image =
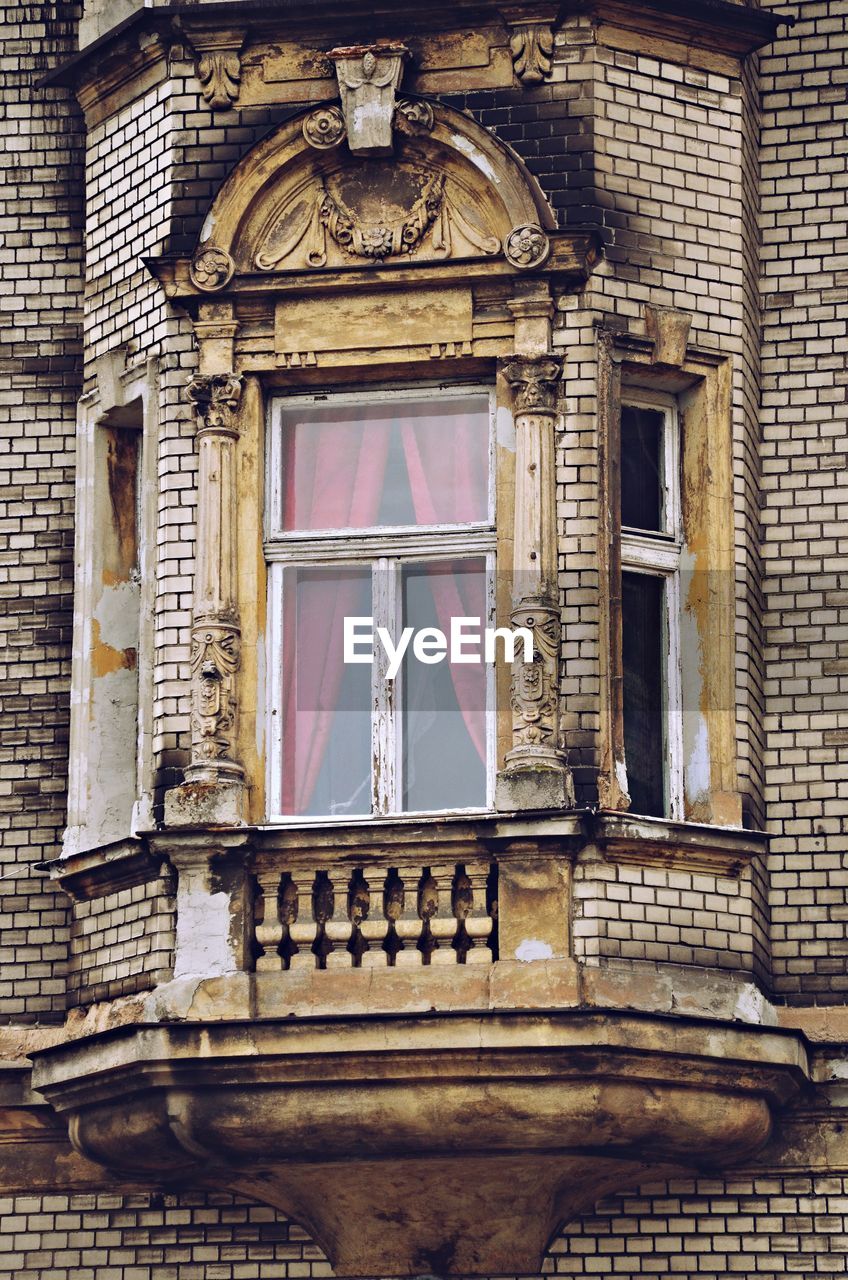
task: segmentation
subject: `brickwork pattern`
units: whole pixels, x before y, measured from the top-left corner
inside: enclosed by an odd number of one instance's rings
[[[771,843],[770,888],[775,993],[791,1003],[840,1003],[848,990],[848,864],[845,853],[848,680],[848,576],[845,571],[848,459],[848,239],[848,2],[808,2],[795,6],[798,23],[761,57],[763,104],[761,191],[763,330],[762,441],[766,659],[766,802]]]
[[[73,903],[67,996],[69,1008],[149,989],[170,978],[173,964],[175,913],[173,877],[167,866],[160,877],[120,889],[116,892]]]
[[[733,1280],[744,1277],[771,1280],[787,1275],[814,1277],[845,1275],[848,1270],[848,1179],[842,1176],[782,1176],[768,1172],[744,1172],[721,1178],[680,1179],[641,1187],[637,1192],[608,1198],[566,1228],[553,1243],[542,1267],[542,1274],[607,1279],[672,1276],[687,1280]],[[302,1230],[272,1209],[225,1195],[183,1192],[178,1194],[16,1196],[0,1199],[0,1275],[29,1280],[114,1280],[118,1275],[130,1280],[305,1280],[334,1275],[323,1253]]]
[[[748,869],[735,879],[711,874],[611,863],[600,858],[579,858],[574,870],[574,907],[572,927],[576,959],[591,963],[608,958],[700,966],[752,973],[761,968],[766,940],[754,913],[752,879]]]
[[[71,51],[79,5],[59,3],[13,3],[0,6],[0,123],[4,152],[0,198],[0,692],[0,1023],[61,1020],[64,1001],[63,969],[67,950],[67,903],[31,865],[58,856],[63,825],[66,782],[71,631],[75,404],[80,388],[82,125],[77,107],[67,89],[35,88],[35,82]]]

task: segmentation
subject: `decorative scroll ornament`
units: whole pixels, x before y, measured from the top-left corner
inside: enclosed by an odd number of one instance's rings
[[[550,24],[542,22],[531,22],[514,25],[510,38],[510,46],[515,74],[524,85],[539,84],[549,78],[551,73],[554,42],[553,28]]]
[[[210,49],[199,53],[196,70],[203,98],[213,110],[222,110],[231,108],[238,97],[241,75],[240,52],[231,49]]]
[[[336,146],[344,139],[346,132],[345,120],[340,109],[334,106],[320,108],[310,113],[303,122],[303,135],[308,144],[314,148],[321,150],[327,150]]]
[[[198,418],[198,432],[219,432],[236,437],[239,433],[237,413],[242,391],[242,375],[220,374],[216,375],[198,375],[189,382],[186,389],[187,396],[195,408]]]
[[[525,755],[538,756],[538,748],[544,748],[556,754],[558,747],[558,665],[560,641],[560,623],[558,611],[550,604],[535,602],[514,609],[510,615],[513,628],[524,627],[532,633],[534,650],[532,662],[516,662],[513,667],[510,698],[513,717],[513,748],[507,755],[508,764]]]
[[[240,660],[240,633],[237,626],[219,620],[211,621],[198,620],[192,630],[191,654],[192,698],[191,727],[193,764],[211,763],[230,759],[235,718],[234,683]]]
[[[393,127],[395,111],[395,94],[401,80],[404,59],[409,56],[409,50],[403,45],[375,44],[343,47],[331,50],[328,55],[335,64],[343,114],[347,129],[348,143],[352,154],[374,156],[391,154],[393,149]]]
[[[504,253],[511,265],[523,270],[529,270],[541,267],[548,259],[551,247],[549,237],[540,225],[533,223],[527,223],[515,227],[506,238],[504,244]]]
[[[542,413],[553,414],[555,411],[557,383],[561,372],[561,362],[553,357],[534,359],[517,357],[505,366],[504,375],[514,393],[514,407],[516,413]]]
[[[211,246],[197,251],[192,261],[189,273],[193,284],[202,291],[212,292],[223,288],[234,275],[235,265],[229,254],[223,249],[216,246]]]
[[[433,109],[430,103],[423,99],[400,99],[397,104],[395,122],[402,131],[414,135],[421,135],[431,132],[434,126],[435,120]]]

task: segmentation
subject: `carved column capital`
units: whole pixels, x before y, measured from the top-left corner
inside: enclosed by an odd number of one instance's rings
[[[557,385],[562,374],[562,358],[547,355],[539,358],[515,357],[504,366],[503,373],[513,393],[515,414],[540,413],[554,415],[556,410]]]
[[[186,393],[195,410],[197,421],[197,433],[199,437],[204,433],[220,433],[237,437],[239,432],[237,415],[243,384],[242,375],[224,374],[197,375],[187,384]]]

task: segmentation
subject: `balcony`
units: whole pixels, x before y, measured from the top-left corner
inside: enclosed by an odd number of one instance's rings
[[[715,1170],[749,1158],[768,1140],[774,1119],[798,1096],[810,1074],[801,1037],[765,1024],[769,1009],[754,985],[757,925],[748,864],[763,842],[754,834],[603,815],[573,813],[472,818],[158,835],[123,856],[136,867],[160,865],[166,844],[178,877],[174,976],[148,992],[77,1017],[73,1040],[35,1054],[34,1088],[67,1120],[77,1151],[123,1178],[228,1189],[270,1203],[303,1224],[342,1275],[534,1273],[552,1232],[607,1192],[678,1172]],[[71,858],[56,872],[77,897],[109,891],[104,877]],[[673,906],[683,934],[674,942],[645,941],[631,920],[640,909],[659,935],[663,901]],[[629,929],[631,947],[675,946],[673,964],[621,951]]]

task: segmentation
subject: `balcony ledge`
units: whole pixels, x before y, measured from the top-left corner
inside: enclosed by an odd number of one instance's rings
[[[68,1121],[76,1150],[126,1177],[209,1185],[258,1198],[300,1221],[325,1251],[339,1276],[535,1273],[552,1232],[608,1192],[684,1171],[717,1169],[751,1157],[770,1137],[773,1116],[805,1089],[810,1074],[802,1036],[780,1030],[607,1012],[572,1012],[366,1016],[122,1027],[34,1054],[33,1085]]]

